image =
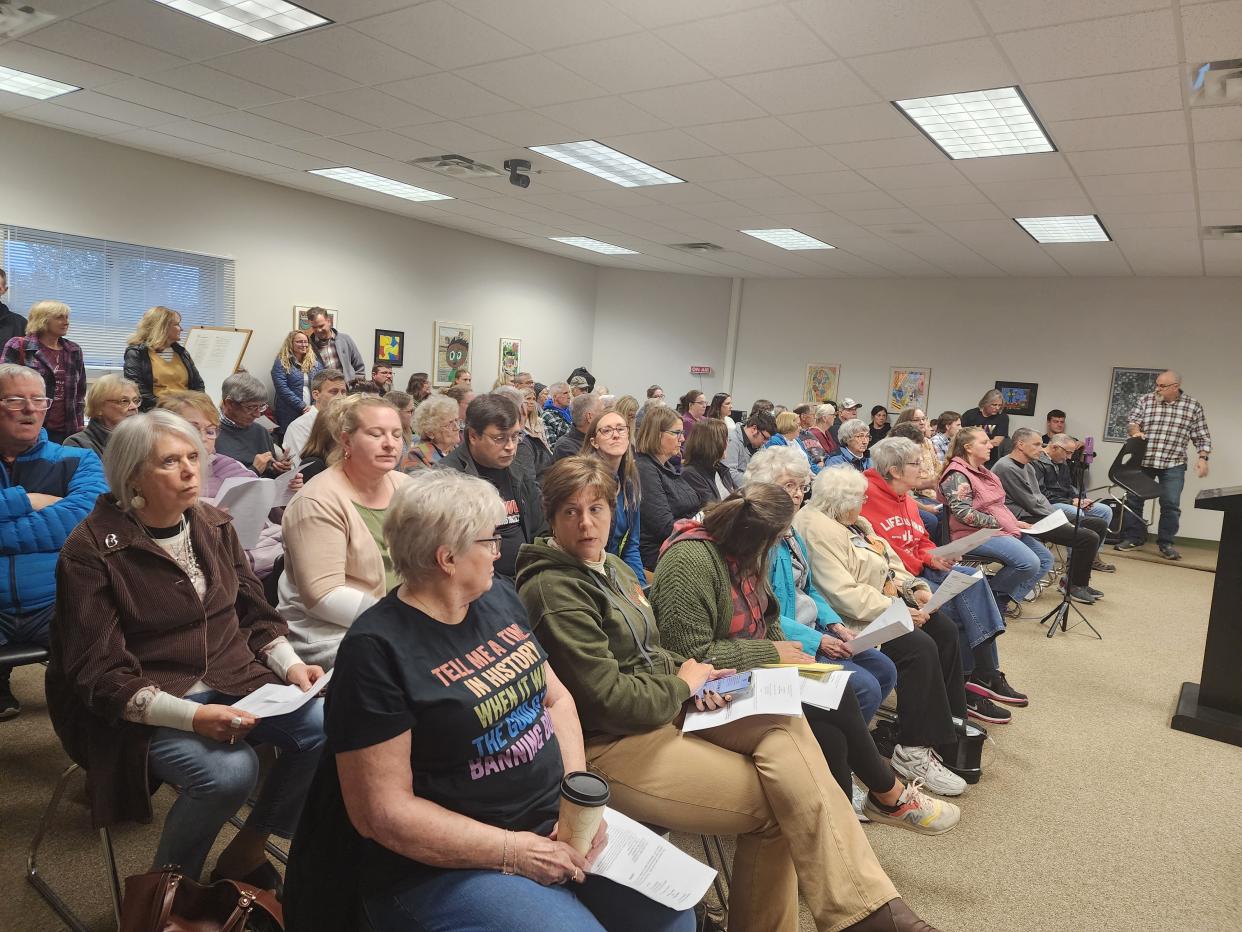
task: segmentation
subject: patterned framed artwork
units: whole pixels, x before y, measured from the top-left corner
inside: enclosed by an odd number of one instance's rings
[[[507,384],[511,381],[520,369],[521,361],[521,339],[500,337],[499,342],[499,378]]]
[[[445,321],[435,321],[434,326],[434,334],[433,387],[447,387],[453,383],[456,372],[461,369],[472,370],[471,354],[472,350],[472,325]]]
[[[374,355],[374,365],[386,365],[396,369],[403,365],[404,347],[404,332],[378,329],[375,332]]]
[[[887,409],[896,415],[909,408],[922,408],[926,413],[930,382],[931,368],[894,367],[890,369],[890,376],[887,403]]]
[[[1033,416],[1036,412],[1036,403],[1038,388],[1038,383],[995,381],[995,388],[1001,392],[1004,412],[1009,415],[1026,416]]]
[[[1165,369],[1113,367],[1103,440],[1124,443],[1128,438],[1127,430],[1128,415],[1140,397],[1153,391],[1157,377]]]
[[[803,402],[819,404],[835,401],[838,397],[840,374],[841,365],[837,364],[808,364],[804,383]]]
[[[306,315],[313,305],[306,306],[294,306],[294,328],[303,331],[310,331],[310,325]],[[332,323],[333,328],[338,328],[338,311],[333,309],[325,308],[321,308],[326,311]]]

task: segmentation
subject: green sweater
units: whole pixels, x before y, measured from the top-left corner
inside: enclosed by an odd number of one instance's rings
[[[549,656],[551,666],[573,696],[585,736],[641,734],[674,721],[691,694],[687,684],[675,674],[684,659],[663,648],[650,607],[632,570],[617,556],[608,554],[603,575],[541,538],[520,548],[517,560],[518,593],[529,615],[530,627]]]
[[[691,539],[672,544],[659,559],[650,593],[660,634],[670,648],[688,657],[712,663],[717,668],[744,671],[766,663],[779,663],[779,656],[773,642],[786,639],[779,623],[779,603],[770,593],[764,617],[767,627],[765,640],[734,639],[729,632],[734,608],[728,569],[718,548],[713,542]]]

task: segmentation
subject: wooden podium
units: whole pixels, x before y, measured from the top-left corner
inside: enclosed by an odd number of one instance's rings
[[[1238,673],[1242,665],[1242,486],[1200,491],[1194,507],[1224,512],[1224,517],[1200,683],[1183,683],[1171,725],[1175,729],[1242,746],[1242,676]]]

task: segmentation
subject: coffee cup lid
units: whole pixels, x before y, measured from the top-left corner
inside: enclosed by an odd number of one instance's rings
[[[570,801],[584,807],[592,807],[603,806],[608,802],[610,794],[609,784],[603,778],[588,772],[572,772],[565,775],[561,783],[561,795]]]

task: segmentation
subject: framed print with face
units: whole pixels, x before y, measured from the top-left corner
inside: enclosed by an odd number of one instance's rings
[[[472,370],[471,352],[472,348],[472,325],[445,321],[436,321],[434,325],[434,338],[433,387],[446,387],[451,385],[458,370]]]
[[[821,404],[836,400],[838,396],[840,373],[840,364],[808,364],[804,385],[803,402]]]
[[[521,363],[521,339],[501,337],[499,341],[499,377],[506,383],[511,382],[519,370]]]
[[[888,392],[887,407],[890,412],[897,414],[909,408],[920,408],[926,412],[931,370],[927,368],[894,367],[890,371],[890,378]]]

